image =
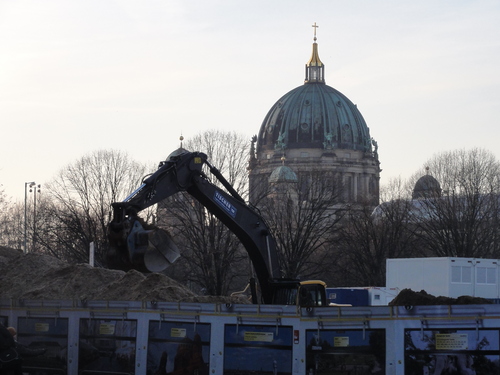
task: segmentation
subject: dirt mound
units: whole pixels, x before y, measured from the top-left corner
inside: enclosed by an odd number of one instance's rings
[[[471,304],[491,304],[492,302],[484,298],[467,296],[461,296],[457,298],[453,298],[441,296],[434,296],[429,294],[423,290],[416,292],[410,289],[404,289],[388,304],[394,306],[407,306],[430,305],[448,305]]]
[[[131,270],[121,276],[102,288],[89,295],[87,299],[100,300],[122,300],[125,292],[128,300],[166,301],[181,301],[185,299],[195,297],[195,294],[179,283],[162,274],[153,273],[146,276],[135,270]]]
[[[9,248],[8,247],[0,246],[0,268],[4,265],[11,261],[11,260],[16,258],[22,255],[23,253],[22,251]]]
[[[86,264],[72,265],[50,256],[30,253],[25,255],[22,252],[6,248],[0,248],[0,299],[20,299],[57,300],[61,299],[125,301],[156,301],[181,302],[234,303],[249,303],[244,299],[225,297],[198,296],[181,284],[164,275],[155,273],[146,275],[134,270],[126,272],[92,267]]]

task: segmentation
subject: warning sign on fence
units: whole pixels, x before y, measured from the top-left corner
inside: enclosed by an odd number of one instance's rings
[[[463,334],[452,333],[448,334],[435,334],[436,342],[436,350],[468,350],[468,334]]]

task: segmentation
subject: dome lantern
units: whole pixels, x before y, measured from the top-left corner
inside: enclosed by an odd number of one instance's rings
[[[310,59],[306,65],[306,72],[305,79],[304,83],[320,83],[325,84],[324,73],[324,65],[321,61],[319,57],[316,33],[316,29],[320,26],[317,26],[315,22],[313,26],[314,28],[314,38],[312,54]]]

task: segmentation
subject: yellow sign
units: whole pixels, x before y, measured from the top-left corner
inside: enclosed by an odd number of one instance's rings
[[[450,334],[435,334],[436,348],[438,350],[468,350],[468,334],[463,334],[452,333]]]
[[[115,326],[114,324],[106,323],[102,323],[99,327],[99,334],[102,335],[113,335],[115,332]]]
[[[49,330],[49,324],[47,323],[36,323],[35,326],[35,331],[38,332],[48,332]]]
[[[171,328],[171,337],[184,338],[186,337],[186,329],[182,328]]]
[[[334,337],[334,347],[348,347],[349,345],[349,337]]]
[[[244,341],[257,341],[272,342],[274,338],[273,336],[274,336],[272,332],[245,332],[244,335]]]

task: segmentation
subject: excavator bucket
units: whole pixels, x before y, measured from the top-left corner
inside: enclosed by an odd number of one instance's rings
[[[160,229],[149,231],[148,238],[149,236],[149,245],[144,257],[144,263],[147,269],[152,272],[158,272],[162,271],[175,262],[180,256],[178,248],[170,236],[166,231]]]
[[[128,233],[118,232],[114,232],[110,237],[113,252],[118,255],[121,261],[117,268],[126,269],[136,269],[143,272],[160,272],[164,270],[178,259],[180,255],[176,245],[168,233],[160,228],[148,229],[146,230],[138,220],[134,220],[131,228]],[[125,242],[118,239],[126,237]]]

